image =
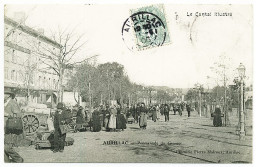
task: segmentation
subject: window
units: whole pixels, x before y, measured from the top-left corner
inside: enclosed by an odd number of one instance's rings
[[[44,76],[43,83],[43,88],[46,88],[46,78]]]
[[[11,80],[13,80],[14,82],[15,78],[15,70],[12,70],[11,73]]]
[[[48,84],[48,88],[51,89],[51,78],[49,78]]]
[[[53,80],[53,89],[57,88],[56,87],[55,84],[56,86],[56,82],[54,78]]]
[[[58,89],[59,85],[57,84],[59,84],[59,80],[58,79],[55,87],[55,89]]]
[[[19,80],[20,82],[24,82],[23,74],[21,70],[19,72]]]
[[[17,40],[16,39],[17,35],[14,30],[12,33],[12,42],[14,42],[14,44]]]
[[[4,60],[8,62],[9,62],[9,55],[10,53],[9,48],[7,49],[5,49],[4,54]]]
[[[16,63],[16,51],[14,50],[12,50],[12,62],[15,63]]]
[[[41,76],[39,76],[38,82],[38,86],[41,87]]]
[[[9,77],[8,72],[9,72],[7,67],[3,69],[5,70],[4,71],[5,79],[9,79]]]

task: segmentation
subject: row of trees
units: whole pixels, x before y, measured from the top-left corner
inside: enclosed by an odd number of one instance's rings
[[[229,123],[228,112],[233,108],[238,108],[239,110],[241,99],[241,87],[241,83],[239,78],[234,76],[239,76],[234,72],[239,70],[230,69],[230,62],[231,58],[224,54],[220,55],[218,61],[214,63],[212,67],[210,67],[213,73],[214,78],[207,76],[207,79],[214,79],[216,86],[212,87],[214,88],[209,89],[209,85],[207,83],[207,88],[200,84],[194,85],[194,88],[189,89],[185,97],[186,100],[190,102],[196,103],[200,111],[202,106],[209,105],[214,106],[218,104],[222,107],[224,115],[224,123],[225,127]],[[243,89],[249,89],[251,87],[246,87],[244,83]],[[243,95],[245,99],[245,91],[243,91]],[[244,99],[244,107],[246,107],[246,103]]]
[[[149,103],[153,101],[163,102],[170,101],[177,96],[164,89],[159,89],[138,85],[130,81],[122,65],[114,62],[102,64],[89,63],[99,55],[87,56],[83,56],[84,52],[80,53],[83,49],[86,43],[83,39],[83,34],[77,35],[74,30],[70,31],[68,29],[64,30],[58,28],[56,31],[51,31],[48,38],[49,42],[42,42],[42,39],[47,37],[44,34],[35,30],[29,28],[29,32],[23,32],[26,26],[25,23],[28,18],[24,13],[24,17],[15,21],[5,16],[5,21],[6,25],[4,38],[5,46],[10,46],[5,48],[5,55],[10,55],[12,50],[6,48],[12,48],[13,44],[27,49],[29,53],[27,57],[23,57],[24,61],[21,71],[23,80],[23,84],[20,86],[26,95],[27,99],[34,93],[33,80],[37,79],[38,73],[46,71],[51,72],[57,76],[57,82],[58,102],[63,101],[63,96],[64,88],[78,92],[83,99],[83,100],[92,104],[106,103],[112,100],[116,100],[122,103],[131,103],[140,101],[140,98]],[[71,76],[71,80],[65,85],[64,77],[72,71],[77,71]],[[82,59],[80,61],[78,55],[81,55]],[[37,34],[36,35],[30,35],[30,33]]]
[[[79,96],[86,102],[91,105],[108,104],[112,101],[115,101],[122,104],[131,104],[139,102],[146,102],[147,104],[154,103],[162,103],[172,101],[176,96],[176,95],[166,90],[158,88],[139,85],[131,82],[124,69],[124,66],[116,62],[100,64],[87,62],[77,66],[74,70],[75,71],[71,77],[68,83],[66,88],[75,92],[79,92]],[[75,99],[77,102],[79,98],[75,97]]]
[[[130,82],[128,77],[124,74],[124,70],[123,66],[117,63],[107,63],[98,65],[89,63],[84,63],[79,65],[75,68],[76,73],[72,76],[67,85],[67,89],[72,90],[75,92],[79,92],[79,94],[83,99],[83,100],[92,104],[96,104],[99,102],[114,100],[118,100],[122,101],[122,99],[130,99],[129,94],[134,86]]]
[[[202,102],[205,102],[209,104],[222,104],[222,106],[224,102],[225,90],[226,92],[226,102],[228,107],[237,107],[239,104],[239,84],[241,83],[234,83],[234,85],[230,85],[229,87],[226,87],[226,91],[224,87],[225,86],[216,86],[209,90],[210,89],[205,89],[202,85],[199,92],[198,89],[189,89],[186,95],[185,96],[186,101],[191,102],[189,103],[199,101],[199,93],[201,93],[201,98]]]

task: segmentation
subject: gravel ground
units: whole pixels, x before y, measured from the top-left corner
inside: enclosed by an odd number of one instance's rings
[[[127,124],[127,129],[120,132],[90,132],[90,131],[66,134],[75,139],[74,145],[65,147],[64,153],[54,153],[48,149],[36,150],[34,146],[17,148],[18,153],[24,158],[25,162],[146,162],[157,163],[161,162],[170,163],[237,163],[239,162],[252,163],[252,135],[249,131],[244,140],[240,140],[236,133],[236,126],[226,127],[213,127],[211,118],[200,117],[200,119],[194,111],[188,119],[186,111],[182,117],[170,114],[170,122],[164,122],[164,116],[160,117],[159,121],[155,122],[148,120],[148,126],[146,130],[140,130],[138,124]],[[250,123],[250,127],[246,127],[250,132],[252,127]],[[232,118],[232,121],[236,121],[236,118]]]

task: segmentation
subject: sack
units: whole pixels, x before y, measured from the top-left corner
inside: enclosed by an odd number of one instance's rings
[[[6,128],[10,130],[23,130],[23,123],[21,118],[17,117],[9,117],[7,120],[6,124]]]
[[[49,132],[54,131],[54,126],[53,122],[51,118],[47,118],[47,123]]]
[[[59,126],[62,134],[64,134],[70,132],[70,126],[68,125],[61,125]]]

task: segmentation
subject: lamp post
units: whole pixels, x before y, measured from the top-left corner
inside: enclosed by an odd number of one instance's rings
[[[240,128],[239,139],[243,139],[245,135],[245,126],[244,111],[244,98],[243,94],[244,88],[244,84],[245,70],[246,70],[244,65],[241,62],[238,68],[238,72],[240,77],[240,85],[241,83],[240,87],[241,91],[240,92],[240,98],[241,96],[240,101]]]

